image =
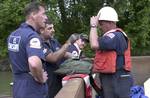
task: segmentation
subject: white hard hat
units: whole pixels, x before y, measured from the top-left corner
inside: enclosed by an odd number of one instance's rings
[[[120,20],[118,20],[118,15],[114,8],[107,6],[102,8],[101,8],[98,13],[98,20],[101,20],[112,21],[116,22]]]

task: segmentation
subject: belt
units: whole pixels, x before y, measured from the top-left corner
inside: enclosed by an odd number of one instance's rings
[[[24,73],[14,74],[14,78],[16,79],[20,79],[33,78],[32,74],[30,73],[32,72],[26,72]]]

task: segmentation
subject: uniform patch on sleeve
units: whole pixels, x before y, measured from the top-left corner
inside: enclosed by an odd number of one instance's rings
[[[111,39],[115,37],[115,34],[111,33],[109,33],[107,34],[105,35],[111,38]]]
[[[8,40],[8,50],[15,52],[19,52],[19,48],[21,39],[21,36],[10,36]]]
[[[29,47],[32,48],[40,49],[41,48],[41,44],[39,39],[37,38],[32,38],[30,41],[30,43]]]

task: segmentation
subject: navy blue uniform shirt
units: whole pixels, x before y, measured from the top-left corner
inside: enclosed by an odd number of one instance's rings
[[[67,50],[68,52],[73,53],[75,50],[76,55],[79,55],[79,52],[77,48],[74,44],[73,44],[69,45],[69,46]]]
[[[46,65],[46,70],[48,74],[48,78],[47,82],[49,90],[48,93],[48,97],[46,98],[54,98],[55,95],[56,97],[56,95],[62,87],[62,82],[61,84],[62,76],[59,75],[54,72],[55,70],[59,68],[59,65],[64,61],[63,57],[62,59],[57,61],[58,62],[52,63],[48,62],[44,62],[45,67]],[[55,39],[53,38],[51,39],[50,39],[47,41],[43,41],[43,44],[44,48],[48,50],[50,52],[48,53],[52,52],[51,53],[58,51],[61,47],[60,43]]]
[[[29,25],[25,23],[23,23],[16,31],[12,32],[8,38],[8,48],[9,56],[12,66],[13,73],[16,74],[29,72],[28,57],[33,56],[37,56],[42,59],[44,60],[45,58],[41,44],[41,40],[39,35],[35,30],[34,28],[33,28]]]
[[[69,46],[67,50],[69,52],[72,54],[73,58],[80,59],[82,57],[84,57],[82,53],[82,51],[76,43],[70,45]]]
[[[53,38],[54,39],[49,39],[49,42],[44,42],[43,40],[43,44],[44,48],[48,49],[50,52],[54,52],[58,51],[61,47],[61,45],[57,40]],[[53,71],[59,68],[59,65],[65,60],[63,59],[60,60],[55,63],[51,63],[47,62],[46,61],[44,65],[46,65],[46,68],[48,72],[49,70]]]
[[[99,49],[101,50],[105,50],[108,51],[113,50],[117,52],[117,62],[116,60],[117,69],[119,69],[123,68],[124,63],[125,65],[124,57],[124,53],[128,46],[127,45],[127,41],[124,35],[122,34],[124,33],[118,32],[112,32],[114,33],[110,33],[106,35],[99,38],[99,47],[100,45]]]

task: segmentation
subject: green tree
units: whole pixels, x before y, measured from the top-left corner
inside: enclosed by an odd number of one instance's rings
[[[150,24],[150,20],[149,16],[150,12],[150,0],[40,0],[38,1],[42,1],[46,4],[47,8],[47,12],[48,16],[52,19],[55,25],[56,35],[60,42],[64,43],[65,40],[73,33],[85,33],[89,34],[90,26],[89,28],[90,22],[90,17],[94,15],[98,15],[96,14],[106,1],[108,4],[116,9],[119,15],[119,19],[118,26],[122,28],[127,33],[131,40],[132,50],[132,54],[135,55],[150,55],[150,28],[149,30]],[[0,57],[4,57],[8,55],[7,54],[6,39],[10,32],[11,32],[17,28],[24,19],[23,13],[23,9],[27,3],[35,0],[1,0],[0,3],[0,53]],[[91,56],[93,56],[93,52],[90,48],[89,45],[86,50],[87,54]]]
[[[22,16],[23,16],[23,12],[22,10],[27,2],[28,1],[16,0],[4,0],[0,2],[0,10],[1,8],[0,13],[0,57],[5,57],[7,53],[7,46],[6,48],[7,37],[9,34],[11,32],[16,28],[19,26],[20,22],[24,20]]]
[[[131,0],[130,3],[130,5],[128,11],[128,15],[124,21],[126,21],[126,24],[124,24],[125,28],[125,29],[128,33],[129,37],[130,36],[132,43],[132,54],[135,55],[150,55],[150,50],[149,52],[150,46],[150,28],[149,30],[150,24],[150,17],[149,19],[150,11],[150,5],[149,7],[150,1],[148,0]]]

